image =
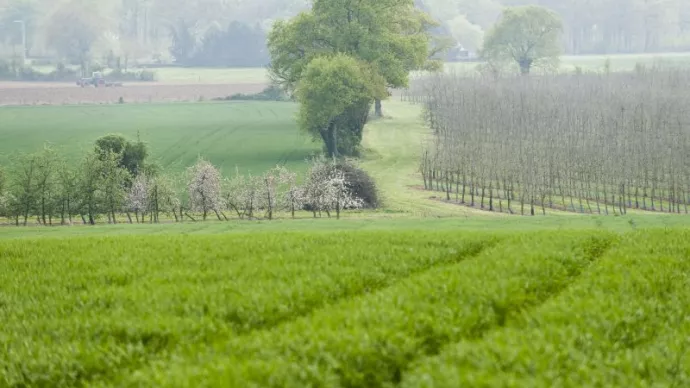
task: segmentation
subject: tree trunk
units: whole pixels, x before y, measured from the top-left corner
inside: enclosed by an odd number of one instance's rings
[[[375,117],[378,118],[383,118],[382,105],[381,99],[375,99]]]
[[[329,158],[337,157],[337,134],[335,128],[335,124],[330,122],[325,130],[321,130],[320,133],[326,147],[327,153]]]
[[[518,61],[518,63],[520,67],[520,71],[522,75],[529,75],[531,70],[531,68],[533,61],[532,59],[523,58]]]
[[[41,203],[41,216],[43,225],[46,225],[46,221],[45,198],[45,193],[42,194]]]

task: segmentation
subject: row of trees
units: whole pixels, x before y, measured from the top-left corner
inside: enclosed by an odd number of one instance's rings
[[[571,54],[600,54],[673,51],[686,50],[690,48],[690,8],[685,0],[599,0],[595,1],[575,0],[418,0],[417,4],[442,23],[445,31],[468,50],[477,51],[482,47],[485,34],[490,30],[505,7],[510,6],[537,5],[547,8],[557,13],[564,22],[564,34],[560,42],[565,52]]]
[[[94,151],[85,155],[81,162],[73,166],[51,147],[45,147],[41,152],[15,157],[8,171],[0,170],[0,217],[6,217],[15,225],[26,225],[34,220],[42,225],[69,224],[80,222],[86,224],[126,222],[160,222],[161,217],[176,221],[191,220],[195,221],[214,216],[221,220],[227,220],[235,215],[241,219],[273,219],[280,213],[287,212],[294,218],[297,211],[310,210],[315,217],[324,213],[330,217],[333,212],[339,219],[342,209],[353,209],[375,205],[367,196],[357,192],[361,185],[354,184],[352,172],[359,170],[350,162],[337,162],[323,158],[315,158],[309,161],[309,168],[303,183],[299,185],[297,174],[282,166],[275,167],[261,175],[245,176],[238,173],[231,177],[224,177],[220,170],[204,159],[200,159],[182,174],[165,174],[156,165],[145,163],[131,163],[135,158],[125,149],[114,151],[115,135],[100,140]],[[132,143],[135,149],[141,143]]]
[[[111,51],[117,56],[126,59],[167,59],[174,35],[178,33],[181,25],[185,25],[188,33],[199,46],[206,40],[220,32],[233,32],[227,26],[240,23],[244,28],[253,30],[258,26],[263,31],[267,31],[273,19],[291,16],[308,7],[308,0],[270,0],[259,2],[229,2],[224,0],[74,0],[0,0],[0,46],[9,45],[16,49],[22,45],[22,27],[13,21],[24,21],[29,56],[57,54],[67,60],[81,63],[86,56],[99,57]],[[265,39],[261,43],[261,47],[265,52]],[[235,49],[248,48],[246,43]]]
[[[496,78],[490,77],[463,78],[450,75],[438,75],[419,86],[417,101],[424,101],[426,120],[433,132],[424,150],[420,168],[426,189],[444,191],[445,199],[492,211],[526,214],[544,213],[549,208],[585,213],[610,214],[626,213],[629,208],[687,214],[690,201],[690,95],[687,88],[690,78],[688,71],[646,69],[639,67],[636,73],[593,74]]]
[[[62,0],[0,0],[0,43],[20,47],[22,42],[21,27],[13,21],[20,20],[25,22],[29,52],[46,56],[46,48],[77,61],[87,52],[96,55],[114,51],[116,55],[123,58],[155,57],[167,56],[172,41],[182,25],[193,40],[199,43],[234,22],[240,22],[250,29],[258,25],[266,32],[274,21],[293,16],[309,8],[310,0],[265,0],[260,2],[216,0]],[[569,54],[586,54],[677,51],[690,49],[690,8],[684,0],[414,0],[414,5],[442,23],[442,28],[438,32],[453,39],[471,51],[478,51],[482,46],[485,35],[495,23],[505,6],[538,5],[556,12],[564,21],[564,33],[560,46]]]
[[[224,29],[215,27],[208,29],[200,39],[195,36],[194,25],[188,24],[184,19],[180,19],[171,29],[172,41],[170,51],[176,63],[188,66],[216,66],[239,67],[263,67],[269,63],[269,57],[266,45],[267,34],[260,25],[250,26],[238,21],[233,21]]]

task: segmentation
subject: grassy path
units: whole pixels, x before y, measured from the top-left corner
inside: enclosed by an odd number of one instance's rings
[[[418,171],[419,156],[426,133],[421,116],[421,107],[400,101],[391,100],[384,103],[385,118],[373,121],[366,126],[363,144],[366,151],[362,166],[369,171],[377,182],[384,197],[386,211],[392,213],[404,213],[424,217],[465,217],[481,215],[506,218],[506,216],[446,203],[429,197],[441,195],[437,193],[431,193],[418,189],[422,184]]]

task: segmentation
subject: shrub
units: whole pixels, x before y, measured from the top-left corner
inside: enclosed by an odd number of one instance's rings
[[[49,73],[45,73],[38,71],[31,67],[21,67],[21,65],[0,61],[0,78],[5,79],[9,79],[21,81],[51,82],[60,81],[72,81],[77,75],[77,71],[67,68],[61,64],[57,65],[56,69]]]
[[[364,208],[373,209],[380,207],[379,191],[373,178],[365,171],[358,166],[354,160],[346,159],[337,163],[336,168],[343,173],[344,173],[346,181],[346,186],[355,198],[361,199]]]
[[[50,59],[46,59],[44,58],[42,59],[32,59],[31,61],[31,65],[34,66],[51,66],[55,63]]]
[[[219,101],[231,101],[235,100],[256,101],[290,101],[291,97],[277,85],[271,85],[258,93],[252,94],[237,93],[230,96],[217,98],[214,100]]]
[[[120,69],[116,69],[106,74],[106,78],[110,80],[117,81],[134,81],[149,82],[153,82],[157,80],[156,73],[152,71],[148,70],[132,71],[124,71]]]
[[[335,207],[324,204],[318,205],[323,201],[330,202],[325,198],[329,195],[309,193],[310,191],[325,192],[329,190],[325,187],[313,187],[315,183],[319,186],[323,184],[328,185],[328,181],[334,177],[338,177],[342,182],[344,191],[349,199],[342,204],[342,209],[357,209],[361,208],[374,209],[380,206],[378,191],[375,182],[367,172],[357,166],[354,160],[347,159],[339,160],[335,164],[323,157],[311,160],[311,167],[307,178],[307,182],[303,190],[306,197],[302,209],[308,211],[322,211],[330,212]]]

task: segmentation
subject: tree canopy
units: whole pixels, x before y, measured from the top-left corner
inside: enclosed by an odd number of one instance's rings
[[[90,60],[98,61],[111,52],[125,60],[174,62],[176,46],[173,42],[175,34],[189,36],[190,52],[205,53],[197,58],[188,58],[195,64],[209,58],[209,54],[217,47],[232,45],[253,28],[257,38],[271,29],[275,21],[291,17],[310,9],[310,0],[266,0],[260,1],[191,0],[0,0],[0,56],[18,55],[21,43],[21,25],[13,21],[25,21],[29,56],[71,56],[70,61],[78,62],[80,54],[86,52]],[[539,5],[558,13],[563,20],[562,47],[567,54],[604,54],[671,51],[676,52],[690,50],[690,8],[684,0],[413,0],[415,7],[426,12],[442,24],[438,31],[473,53],[481,48],[484,36],[495,23],[505,6]],[[74,33],[67,33],[87,22],[95,22],[96,32],[83,35],[94,39],[88,43],[89,50],[72,50]],[[251,63],[255,67],[265,63],[265,42],[244,39],[242,49],[250,50],[258,57]],[[226,55],[222,60],[214,57],[203,65],[229,64],[243,67],[234,57]],[[347,9],[348,2],[336,1],[333,8]],[[222,41],[212,38],[227,35]],[[224,47],[220,53],[230,54]],[[72,26],[71,19],[80,22]]]
[[[407,85],[410,71],[424,67],[429,60],[431,36],[428,30],[434,24],[428,16],[415,8],[412,0],[315,0],[311,11],[305,11],[288,21],[277,21],[268,37],[268,45],[271,58],[270,73],[274,81],[291,91],[296,91],[302,106],[301,124],[305,130],[324,139],[328,153],[332,155],[354,153],[361,140],[361,134],[372,101],[386,97],[386,87],[402,87]],[[307,114],[317,115],[313,118],[303,116]],[[344,86],[337,86],[340,81]],[[319,58],[327,58],[315,62]]]
[[[522,74],[528,74],[535,62],[546,62],[557,63],[561,50],[560,37],[563,27],[560,17],[554,12],[545,8],[537,6],[506,7],[499,21],[486,35],[481,55],[489,61],[501,62],[514,61],[519,67]]]
[[[132,176],[136,176],[141,171],[145,168],[145,161],[148,155],[148,150],[145,144],[141,141],[131,142],[121,135],[114,134],[107,135],[97,139],[95,146],[95,152],[100,160],[105,160],[114,155],[120,167],[128,171]]]
[[[323,140],[329,155],[352,154],[361,139],[361,126],[349,121],[355,119],[358,112],[367,112],[374,98],[384,98],[386,94],[383,79],[372,67],[345,54],[340,53],[331,56],[317,57],[308,64],[303,74],[297,94],[300,105],[300,125],[315,136],[320,136]],[[342,114],[349,110],[355,110],[350,114]]]

